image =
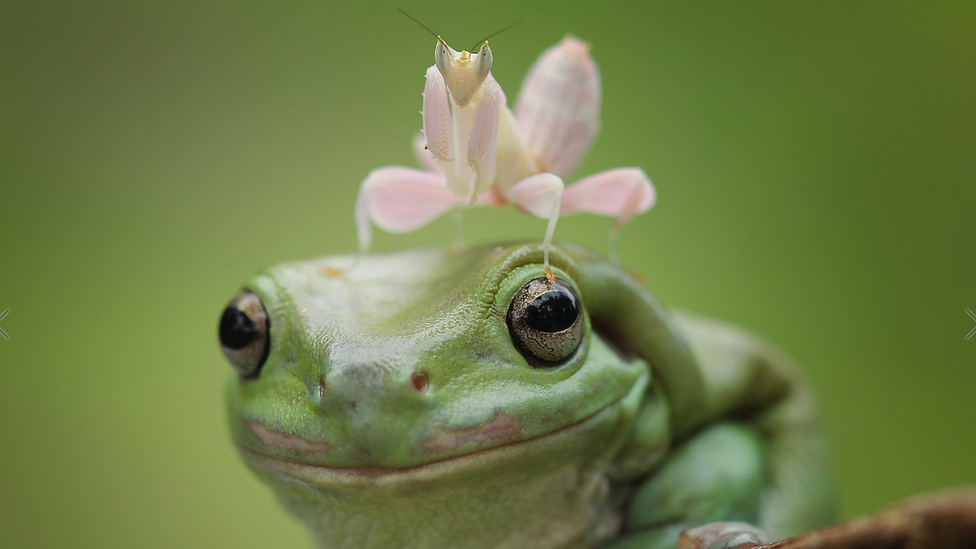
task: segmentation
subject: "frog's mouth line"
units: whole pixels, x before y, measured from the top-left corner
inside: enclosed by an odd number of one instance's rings
[[[439,478],[451,471],[482,468],[487,465],[505,460],[505,454],[517,455],[522,452],[530,453],[559,445],[559,439],[572,438],[580,431],[586,430],[588,424],[598,422],[601,417],[616,410],[624,397],[611,402],[585,418],[534,437],[509,442],[463,454],[416,465],[401,467],[368,466],[360,467],[333,467],[310,464],[264,453],[237,443],[238,449],[247,462],[257,468],[273,473],[280,473],[314,485],[329,484],[356,484],[363,481],[372,482],[387,478],[394,482],[398,479],[408,479]]]

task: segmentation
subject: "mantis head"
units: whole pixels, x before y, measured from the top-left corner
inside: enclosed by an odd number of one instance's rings
[[[459,52],[450,47],[445,41],[438,36],[435,48],[435,65],[443,77],[446,85],[452,97],[459,107],[463,108],[474,97],[484,84],[492,66],[492,53],[487,41],[482,42],[481,46],[475,54],[465,50]]]

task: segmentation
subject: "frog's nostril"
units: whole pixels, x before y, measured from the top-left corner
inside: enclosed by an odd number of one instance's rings
[[[410,376],[410,381],[414,389],[418,392],[422,393],[426,393],[428,389],[429,385],[429,381],[428,377],[425,373],[421,372],[413,372]]]

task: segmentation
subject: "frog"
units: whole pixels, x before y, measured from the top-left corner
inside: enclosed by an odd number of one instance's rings
[[[222,312],[219,331],[222,350],[234,369],[225,391],[232,440],[245,464],[272,489],[283,506],[307,526],[316,545],[328,549],[448,548],[453,549],[629,549],[750,547],[824,526],[833,520],[833,495],[826,441],[814,394],[804,376],[782,352],[734,325],[663,307],[632,271],[596,252],[572,243],[512,242],[455,249],[424,248],[286,262],[255,274]]]

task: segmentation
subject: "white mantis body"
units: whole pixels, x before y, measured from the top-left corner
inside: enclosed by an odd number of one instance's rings
[[[407,232],[417,229],[453,208],[480,205],[501,206],[510,202],[529,213],[549,221],[544,240],[545,264],[548,268],[548,254],[558,215],[587,212],[616,217],[616,229],[654,205],[656,195],[651,181],[640,168],[617,168],[589,176],[565,188],[562,179],[579,164],[599,130],[600,78],[587,44],[568,35],[558,44],[546,50],[534,64],[525,79],[513,113],[506,104],[506,97],[491,75],[492,54],[486,40],[477,52],[456,51],[438,36],[435,48],[435,64],[427,69],[423,103],[423,132],[414,139],[415,151],[424,170],[392,166],[374,169],[362,183],[356,207],[356,220],[361,252],[371,244],[371,223],[391,232]]]

